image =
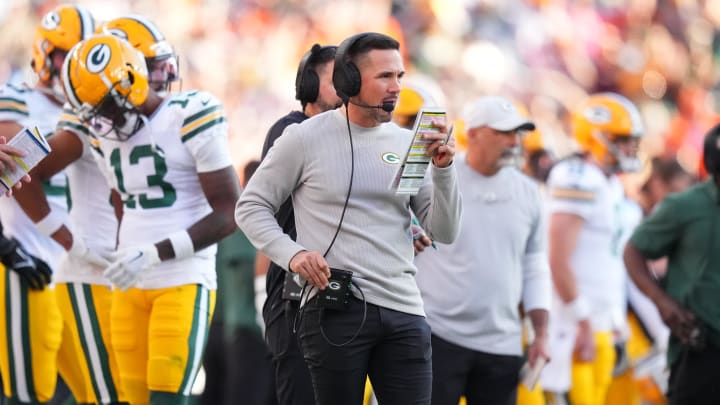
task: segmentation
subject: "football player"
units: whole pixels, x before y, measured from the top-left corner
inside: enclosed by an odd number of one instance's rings
[[[111,204],[111,189],[106,179],[110,174],[102,172],[96,163],[91,142],[90,130],[68,107],[61,116],[56,132],[48,141],[53,151],[31,171],[32,176],[39,180],[43,180],[66,168],[70,193],[84,198],[74,200],[69,224],[64,224],[49,207],[44,190],[36,183],[15,194],[16,198],[29,217],[71,253],[62,260],[54,276],[59,304],[64,322],[63,342],[59,356],[60,372],[78,403],[113,404],[126,401],[119,379],[116,359],[110,345],[111,282],[102,275],[109,262],[103,262],[94,252],[107,256],[115,249],[118,224],[115,209],[120,203],[118,193],[112,194],[116,205]],[[172,81],[177,80],[177,58],[172,48],[153,22],[139,16],[130,16],[113,19],[101,25],[97,31],[119,36],[127,40],[144,55],[148,70],[154,72],[154,81],[150,84],[156,91],[166,91]],[[78,252],[78,242],[83,246],[93,246],[86,252]]]
[[[542,376],[543,388],[553,392],[568,392],[571,404],[604,405],[615,361],[613,332],[622,326],[626,314],[618,313],[625,303],[625,274],[620,255],[620,208],[624,198],[624,191],[616,173],[639,170],[637,150],[643,127],[638,109],[625,97],[612,93],[602,93],[591,96],[572,113],[572,134],[582,150],[581,154],[557,163],[551,171],[548,183],[550,220],[549,231],[549,253],[556,296],[550,327],[550,341],[553,360],[545,369]]]
[[[21,210],[14,199],[2,198],[0,202],[0,216],[5,236],[12,239],[29,253],[28,262],[35,262],[37,266],[20,266],[20,261],[0,271],[0,301],[4,307],[0,316],[0,323],[6,326],[0,334],[0,367],[6,395],[15,403],[46,403],[54,394],[57,377],[57,353],[61,343],[62,323],[54,288],[44,288],[50,281],[50,269],[56,266],[63,251],[62,247],[34,227],[32,222]],[[0,136],[10,139],[24,127],[36,126],[44,137],[52,134],[61,112],[64,99],[59,72],[66,55],[72,46],[93,33],[94,23],[91,14],[82,7],[61,5],[47,13],[36,28],[32,51],[32,68],[39,78],[35,87],[6,85],[0,89]],[[48,196],[48,202],[59,219],[67,216],[64,173],[48,179],[43,185]]]
[[[208,327],[215,301],[215,243],[236,229],[233,219],[234,206],[239,194],[239,182],[228,153],[226,120],[223,107],[215,97],[204,91],[188,91],[167,95],[151,87],[145,57],[126,41],[114,35],[98,35],[76,45],[62,68],[63,85],[69,101],[78,117],[89,125],[93,144],[111,178],[111,186],[120,192],[124,208],[119,233],[118,250],[113,262],[104,273],[114,285],[110,318],[112,346],[117,358],[121,383],[131,404],[187,404],[192,385],[200,365]]]

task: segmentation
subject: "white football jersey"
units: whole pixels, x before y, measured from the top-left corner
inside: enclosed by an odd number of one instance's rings
[[[560,162],[552,169],[548,182],[549,195],[548,206],[549,214],[558,213],[566,213],[578,215],[584,220],[570,262],[575,275],[579,295],[589,303],[591,313],[590,317],[594,330],[601,331],[611,330],[617,320],[614,310],[625,303],[625,272],[621,259],[622,252],[621,239],[622,235],[621,216],[624,193],[622,185],[616,175],[607,176],[597,167],[579,158],[571,158]],[[560,299],[556,297],[554,309],[557,316],[572,318],[566,311]]]
[[[203,192],[198,174],[222,169],[232,165],[228,150],[226,119],[222,105],[214,96],[202,91],[187,91],[168,96],[142,128],[127,140],[119,141],[113,136],[95,137],[92,143],[108,171],[112,173],[112,186],[121,193],[124,204],[124,213],[121,221],[118,249],[143,246],[166,239],[174,232],[185,230],[212,211]],[[216,246],[212,245],[183,260],[167,260],[142,275],[138,288],[151,289],[198,283],[212,289],[216,288],[215,265]]]
[[[0,88],[0,121],[11,121],[28,128],[37,127],[42,135],[47,137],[53,134],[62,110],[61,106],[52,101],[39,90],[7,84]],[[32,220],[26,215],[17,203],[14,198],[0,198],[0,220],[3,226],[3,231],[6,236],[16,238],[28,252],[44,260],[50,267],[54,269],[65,250],[50,237],[43,235],[37,231]],[[48,182],[44,186],[51,209],[66,216],[67,210],[66,182],[64,173],[59,173]]]
[[[105,177],[95,159],[90,142],[89,130],[67,106],[60,117],[57,127],[58,131],[63,130],[69,131],[76,135],[83,145],[82,156],[66,168],[67,179],[72,202],[69,214],[69,225],[75,238],[81,238],[90,249],[96,252],[110,253],[115,250],[118,225],[118,221],[110,198],[111,194],[111,189]],[[56,282],[78,282],[103,285],[111,285],[110,281],[103,276],[104,268],[65,255],[61,261],[53,277]]]

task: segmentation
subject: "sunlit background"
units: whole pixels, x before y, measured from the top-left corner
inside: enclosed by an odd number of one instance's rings
[[[589,92],[608,90],[624,94],[640,106],[647,128],[642,145],[643,156],[676,155],[686,169],[697,173],[702,136],[718,119],[715,113],[718,75],[720,0],[405,0],[85,0],[76,2],[89,8],[100,21],[131,13],[144,15],[157,23],[179,53],[183,89],[201,88],[217,94],[224,102],[230,123],[232,155],[237,166],[259,156],[266,131],[275,120],[300,105],[293,99],[295,73],[300,56],[314,43],[334,44],[359,31],[381,31],[400,39],[409,76],[430,76],[445,93],[449,115],[457,116],[463,104],[482,94],[501,94],[525,103],[544,135],[547,146],[559,157],[573,150],[567,136],[566,112]],[[40,16],[61,2],[52,1],[0,0],[0,81],[33,81],[29,66],[32,35]]]

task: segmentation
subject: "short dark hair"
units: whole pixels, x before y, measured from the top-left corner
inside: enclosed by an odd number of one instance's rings
[[[399,50],[400,46],[399,42],[390,36],[380,33],[370,32],[363,36],[353,43],[351,47],[347,51],[346,56],[347,60],[357,64],[359,57],[364,55],[373,50]]]

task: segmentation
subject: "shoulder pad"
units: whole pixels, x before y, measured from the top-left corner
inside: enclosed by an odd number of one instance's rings
[[[29,112],[26,98],[30,90],[26,88],[20,87],[10,84],[0,87],[0,113],[13,113],[28,116]]]
[[[570,158],[559,162],[552,168],[548,181],[548,187],[550,196],[554,198],[584,201],[590,201],[594,200],[596,191],[602,178],[598,178],[598,169],[579,158]]]
[[[189,91],[174,95],[168,103],[168,106],[178,104],[182,110],[183,120],[181,132],[182,141],[185,142],[200,133],[211,127],[226,121],[224,109],[220,101],[210,93],[202,91]]]

